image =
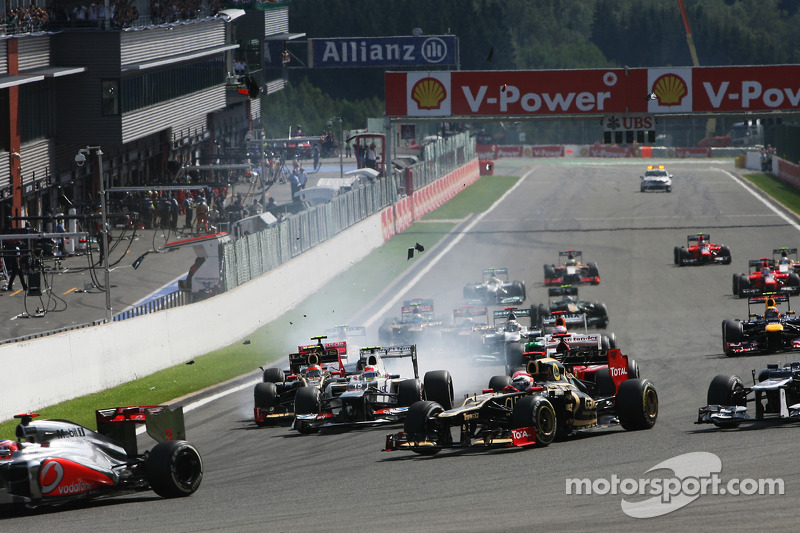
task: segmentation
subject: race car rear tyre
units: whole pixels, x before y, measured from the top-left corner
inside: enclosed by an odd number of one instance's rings
[[[730,264],[732,260],[731,253],[729,248],[725,246],[722,246],[719,251],[719,255],[723,260],[722,259],[722,264]]]
[[[438,403],[445,411],[454,408],[454,392],[452,378],[448,370],[444,370],[428,371],[424,376],[423,382],[425,399],[431,401]]]
[[[160,496],[166,498],[184,497],[193,494],[200,485],[203,477],[203,465],[201,457],[197,449],[190,442],[179,440],[161,442],[156,444],[147,456],[145,463],[147,479],[153,491]]]
[[[627,430],[643,430],[652,428],[655,424],[658,414],[658,395],[653,384],[649,379],[627,379],[620,384],[615,401],[617,416],[623,428]]]
[[[398,386],[398,405],[401,407],[410,407],[413,403],[423,400],[423,395],[421,383],[418,379],[407,379],[407,380],[400,382]]]
[[[544,272],[545,282],[550,279],[557,278],[556,273],[554,267],[551,265],[545,264],[544,267]]]
[[[490,377],[488,388],[495,392],[502,392],[505,387],[512,384],[512,380],[510,376],[506,375],[498,375]]]
[[[587,262],[588,270],[588,275],[591,277],[596,278],[594,277],[599,277],[599,270],[596,263],[594,262],[589,262],[588,264]],[[595,280],[591,282],[594,286],[595,285],[599,283]]]
[[[517,342],[513,342],[505,345],[506,369],[507,373],[510,374],[515,370],[522,367],[523,359],[523,346]]]
[[[557,431],[557,417],[554,409],[551,403],[543,396],[536,395],[534,396],[527,396],[520,398],[514,406],[511,416],[510,424],[512,429],[517,429],[530,427],[534,428],[536,441],[535,446],[540,447],[548,446],[555,439]]]
[[[282,369],[278,368],[271,367],[264,370],[263,375],[263,382],[277,383],[281,383],[285,381],[285,375]]]
[[[750,289],[751,285],[750,280],[748,275],[744,274],[740,274],[738,282],[738,294],[739,298],[745,298],[747,295],[743,291]]]
[[[411,405],[404,420],[404,431],[409,442],[432,442],[437,443],[438,441],[435,429],[431,423],[430,418],[436,416],[444,410],[438,403],[431,401],[420,401]],[[413,449],[414,452],[421,455],[433,455],[442,449],[437,446],[425,446]]]
[[[597,396],[606,397],[614,396],[616,392],[616,386],[614,383],[608,368],[602,368],[595,373],[595,390]]]
[[[321,391],[316,387],[310,387],[309,386],[298,388],[295,394],[294,409],[296,414],[314,414],[319,413],[321,405]]]
[[[614,332],[609,335],[602,335],[601,340],[601,348],[604,350],[608,350],[616,348],[616,337]]]
[[[728,343],[738,343],[742,342],[744,334],[742,324],[739,320],[727,319],[722,322],[723,351],[724,349],[726,356],[733,356],[735,353],[727,348]]]

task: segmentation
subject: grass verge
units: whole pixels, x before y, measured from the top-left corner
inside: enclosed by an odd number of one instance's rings
[[[800,191],[784,183],[774,176],[770,174],[756,173],[742,175],[745,179],[783,205],[794,213],[800,213]]]

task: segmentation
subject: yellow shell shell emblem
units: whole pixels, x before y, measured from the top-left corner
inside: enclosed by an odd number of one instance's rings
[[[438,109],[441,103],[447,96],[447,92],[443,84],[436,78],[427,77],[419,80],[413,87],[411,93],[411,97],[417,105],[419,109]]]
[[[680,105],[683,98],[688,92],[686,84],[682,78],[674,74],[665,74],[657,79],[653,86],[653,92],[657,96],[659,105],[666,106]]]

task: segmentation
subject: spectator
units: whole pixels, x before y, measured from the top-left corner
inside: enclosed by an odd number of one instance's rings
[[[366,168],[370,168],[371,169],[376,170],[377,164],[377,155],[375,150],[376,146],[374,143],[369,145],[369,148],[366,153],[365,158],[364,164]]]
[[[183,202],[183,206],[185,211],[185,223],[184,228],[188,228],[191,229],[192,225],[194,202],[190,194],[186,196]]]
[[[6,252],[4,256],[9,275],[6,291],[13,291],[13,282],[18,275],[24,291],[27,290],[27,285],[24,273],[23,272],[23,263],[24,259],[21,250],[19,242],[15,242],[7,241]]]
[[[293,170],[289,177],[289,180],[291,188],[291,192],[292,202],[298,199],[296,195],[301,190],[301,186],[300,169],[299,164],[296,160],[293,164]]]

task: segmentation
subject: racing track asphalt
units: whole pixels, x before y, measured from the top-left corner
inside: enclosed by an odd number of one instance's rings
[[[438,263],[417,282],[409,281],[407,295],[432,297],[441,315],[460,304],[462,285],[477,279],[486,266],[507,266],[512,278],[526,280],[529,304],[545,300],[542,264],[556,261],[559,249],[582,249],[585,261],[598,262],[602,284],[580,289],[581,298],[606,302],[620,348],[639,362],[643,376],[655,382],[661,402],[657,424],[651,431],[629,432],[617,428],[574,437],[542,449],[447,451],[427,459],[404,452],[381,452],[385,436],[400,426],[302,436],[283,427],[255,428],[252,419],[252,391],[248,388],[221,397],[187,413],[187,434],[203,454],[206,472],[202,487],[189,499],[167,501],[148,493],[1,521],[4,530],[79,530],[110,524],[123,531],[348,531],[363,527],[408,531],[491,531],[525,529],[616,531],[622,530],[687,531],[793,529],[800,485],[797,462],[792,460],[797,438],[797,424],[770,424],[725,431],[693,424],[712,378],[719,373],[737,373],[748,382],[751,369],[789,358],[785,355],[726,358],[721,352],[720,321],[747,313],[746,303],[731,296],[731,275],[780,245],[797,246],[799,226],[773,212],[740,182],[730,161],[694,160],[671,162],[668,168],[675,176],[672,194],[638,192],[642,161],[538,161],[498,160],[495,172],[525,176],[516,189],[472,227],[460,225],[463,236],[449,251],[443,243]],[[714,452],[722,461],[721,479],[782,478],[785,496],[703,495],[669,514],[644,520],[629,517],[621,511],[622,498],[637,502],[646,496],[600,495],[566,495],[566,478],[600,480],[668,477],[670,471],[646,472],[660,463],[686,452]],[[709,232],[714,242],[730,245],[734,259],[731,266],[677,267],[672,262],[672,247],[685,244],[688,233]],[[474,389],[502,368],[471,368],[462,360],[420,351],[421,370],[449,367],[460,395]]]

